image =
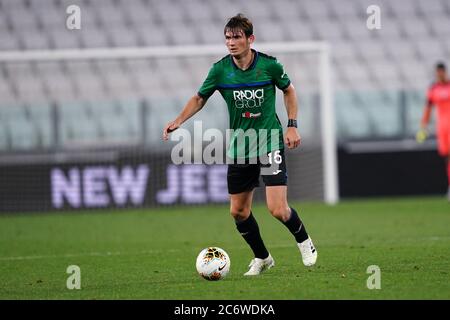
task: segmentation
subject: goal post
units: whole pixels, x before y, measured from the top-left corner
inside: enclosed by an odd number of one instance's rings
[[[326,204],[336,204],[339,200],[337,161],[337,147],[333,98],[331,48],[327,42],[276,42],[272,43],[255,43],[254,48],[259,51],[277,56],[282,55],[279,60],[284,64],[289,75],[294,67],[284,63],[283,56],[293,55],[297,58],[292,58],[292,65],[298,63],[295,68],[300,70],[305,67],[315,69],[317,82],[311,91],[311,96],[318,96],[316,109],[309,110],[312,118],[317,118],[320,128],[317,132],[311,131],[310,135],[318,135],[320,142],[320,157],[312,157],[309,161],[315,165],[320,161],[320,174],[311,177],[311,179],[320,179],[322,199]],[[213,57],[216,61],[227,53],[224,45],[190,45],[186,46],[166,46],[144,47],[76,49],[52,50],[8,51],[0,52],[0,67],[6,64],[13,63],[65,62],[88,61],[125,61],[143,59],[151,60],[166,59],[195,59],[205,57]],[[303,90],[302,86],[296,91],[300,97],[300,108],[299,112],[300,132],[303,137],[302,128],[302,116],[303,106],[302,102]],[[304,55],[310,55],[314,56],[313,62],[301,61]],[[199,87],[203,79],[196,78],[194,87]],[[293,83],[297,89],[295,77],[291,77]],[[315,138],[306,139],[306,144],[311,141]],[[276,105],[282,104],[279,98]],[[300,183],[310,183],[307,181],[300,181]],[[202,77],[207,77],[205,72]],[[210,64],[204,67],[209,68]]]
[[[337,203],[339,199],[338,179],[337,158],[337,144],[335,122],[335,112],[334,108],[331,67],[330,46],[327,44],[322,44],[322,48],[320,52],[320,83],[321,99],[322,145],[323,150],[324,182],[325,187],[324,194],[324,199],[326,203],[331,204]]]

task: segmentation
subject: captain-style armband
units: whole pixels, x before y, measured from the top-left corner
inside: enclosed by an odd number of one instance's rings
[[[288,122],[287,127],[293,127],[297,128],[297,120],[295,119],[288,119]]]

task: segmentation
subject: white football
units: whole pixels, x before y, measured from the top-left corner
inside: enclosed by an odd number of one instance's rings
[[[219,280],[224,278],[228,273],[230,269],[230,259],[227,253],[223,249],[216,247],[209,247],[202,250],[198,256],[196,262],[196,269],[200,276],[207,280]]]

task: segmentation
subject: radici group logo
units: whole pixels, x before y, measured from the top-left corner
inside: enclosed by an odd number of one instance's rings
[[[256,89],[250,90],[251,89],[241,90],[234,90],[233,93],[234,102],[236,109],[248,109],[241,113],[242,118],[258,118],[262,115],[261,108],[264,102],[264,88]],[[255,108],[260,108],[256,110]]]
[[[250,90],[251,89],[241,90],[233,90],[233,96],[235,103],[235,107],[238,109],[247,108],[251,109],[254,108],[261,107],[264,102],[264,88],[256,89]]]

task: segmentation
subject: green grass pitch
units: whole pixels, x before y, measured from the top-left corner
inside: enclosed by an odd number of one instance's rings
[[[344,201],[332,207],[317,203],[291,203],[298,209],[318,250],[318,262],[311,270],[304,267],[292,236],[283,225],[270,216],[264,204],[255,205],[253,210],[268,248],[275,259],[277,266],[258,277],[247,278],[243,275],[252,256],[249,248],[237,232],[228,211],[228,206],[184,207],[138,210],[119,210],[38,214],[0,215],[0,299],[450,299],[450,204],[441,198],[405,198]],[[230,274],[225,280],[210,282],[200,278],[195,271],[195,259],[200,250],[208,246],[220,246],[229,253],[231,260]],[[67,275],[66,270],[70,264],[81,267],[81,290],[67,290],[66,285]],[[381,271],[381,289],[368,290],[367,285],[367,267],[371,265],[378,265]]]

